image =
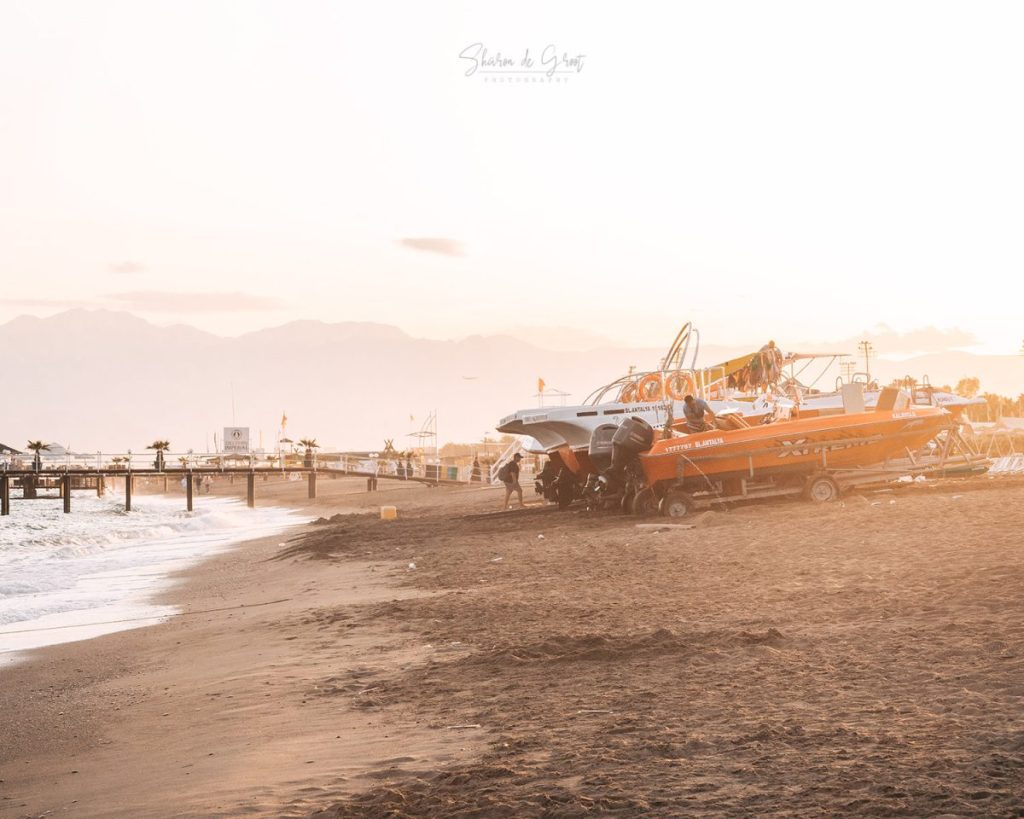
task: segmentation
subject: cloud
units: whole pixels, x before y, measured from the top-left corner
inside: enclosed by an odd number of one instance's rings
[[[92,301],[63,299],[27,298],[5,298],[0,300],[0,305],[6,305],[18,307],[41,308],[50,308],[67,309],[83,307],[92,308],[99,306]]]
[[[182,313],[215,312],[253,312],[276,311],[284,308],[285,304],[279,299],[238,292],[179,292],[157,291],[129,291],[110,294],[105,298],[115,301],[122,309],[141,312]]]
[[[464,256],[463,245],[460,241],[454,239],[441,237],[407,237],[398,240],[397,244],[410,249],[441,254],[453,257],[460,257]]]
[[[146,266],[141,263],[128,260],[109,264],[109,272],[121,275],[133,275],[142,273],[146,271]]]
[[[511,336],[517,339],[544,349],[558,351],[588,351],[603,348],[620,347],[624,345],[605,336],[580,328],[565,326],[539,326],[517,325],[503,330],[502,334]]]
[[[199,313],[270,312],[284,309],[288,306],[281,299],[250,294],[237,291],[227,292],[128,291],[109,294],[96,299],[0,298],[0,305],[28,308],[55,309],[85,308],[90,309],[109,309],[155,313]]]
[[[855,344],[863,340],[869,340],[880,354],[891,353],[914,353],[941,352],[957,348],[968,347],[979,343],[978,338],[972,333],[957,328],[941,329],[930,326],[900,333],[883,324],[877,326],[872,330],[865,331],[860,337],[849,339],[846,343]]]
[[[889,355],[902,356],[915,354],[938,353],[971,347],[980,343],[977,337],[974,333],[957,328],[944,329],[928,326],[903,332],[899,332],[884,324],[878,324],[874,328],[863,330],[860,334],[841,340],[793,343],[788,345],[787,349],[802,350],[817,348],[826,348],[832,350],[844,350],[851,354],[857,353],[859,343],[865,340],[870,341],[876,355],[883,356]]]

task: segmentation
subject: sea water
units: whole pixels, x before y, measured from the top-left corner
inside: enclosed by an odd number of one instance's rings
[[[244,540],[277,534],[306,519],[288,510],[276,508],[249,509],[245,504],[232,499],[197,497],[194,512],[185,512],[183,498],[142,495],[133,498],[133,510],[127,514],[120,499],[100,498],[85,492],[72,495],[72,514],[65,514],[59,499],[12,500],[10,516],[0,517],[0,669],[18,659],[18,652],[42,646],[91,638],[102,634],[153,624],[177,613],[175,607],[154,604],[151,599],[172,584],[169,575]]]

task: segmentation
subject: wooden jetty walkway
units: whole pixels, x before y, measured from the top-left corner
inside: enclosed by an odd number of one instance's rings
[[[283,476],[291,474],[307,474],[308,498],[316,499],[318,476],[337,477],[362,477],[367,479],[367,491],[375,491],[379,479],[420,483],[434,487],[443,485],[466,486],[465,481],[440,478],[440,474],[423,476],[405,473],[395,474],[375,474],[361,470],[307,467],[265,467],[261,468],[229,467],[189,467],[157,469],[92,468],[71,467],[64,469],[47,469],[40,471],[21,469],[0,471],[0,516],[10,515],[12,488],[22,488],[23,497],[16,500],[38,499],[37,491],[41,488],[57,488],[63,501],[63,512],[72,513],[72,489],[95,488],[99,498],[105,495],[107,479],[125,479],[125,511],[130,512],[132,508],[133,485],[136,478],[164,478],[184,481],[187,511],[194,510],[194,495],[201,480],[206,476],[245,476],[247,481],[247,506],[254,509],[256,494],[256,476]]]

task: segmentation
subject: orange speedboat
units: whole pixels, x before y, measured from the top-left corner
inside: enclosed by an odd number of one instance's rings
[[[683,493],[708,490],[731,481],[771,478],[781,484],[803,483],[814,498],[826,501],[839,492],[832,473],[874,465],[918,449],[955,423],[950,413],[940,407],[910,407],[902,410],[886,409],[811,418],[730,430],[715,430],[656,441],[647,451],[638,453],[633,465],[634,509],[652,511],[656,504],[666,513],[666,498],[670,506]]]

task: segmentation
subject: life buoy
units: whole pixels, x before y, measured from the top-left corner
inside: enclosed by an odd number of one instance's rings
[[[618,399],[620,403],[630,403],[635,400],[637,387],[636,383],[630,383],[625,384],[621,391]]]
[[[668,397],[676,401],[683,400],[687,394],[694,394],[695,390],[692,376],[686,373],[679,372],[675,372],[666,379],[666,389]]]
[[[651,373],[641,378],[637,385],[636,396],[638,401],[645,402],[657,401],[661,400],[664,394],[664,387],[662,373]]]

